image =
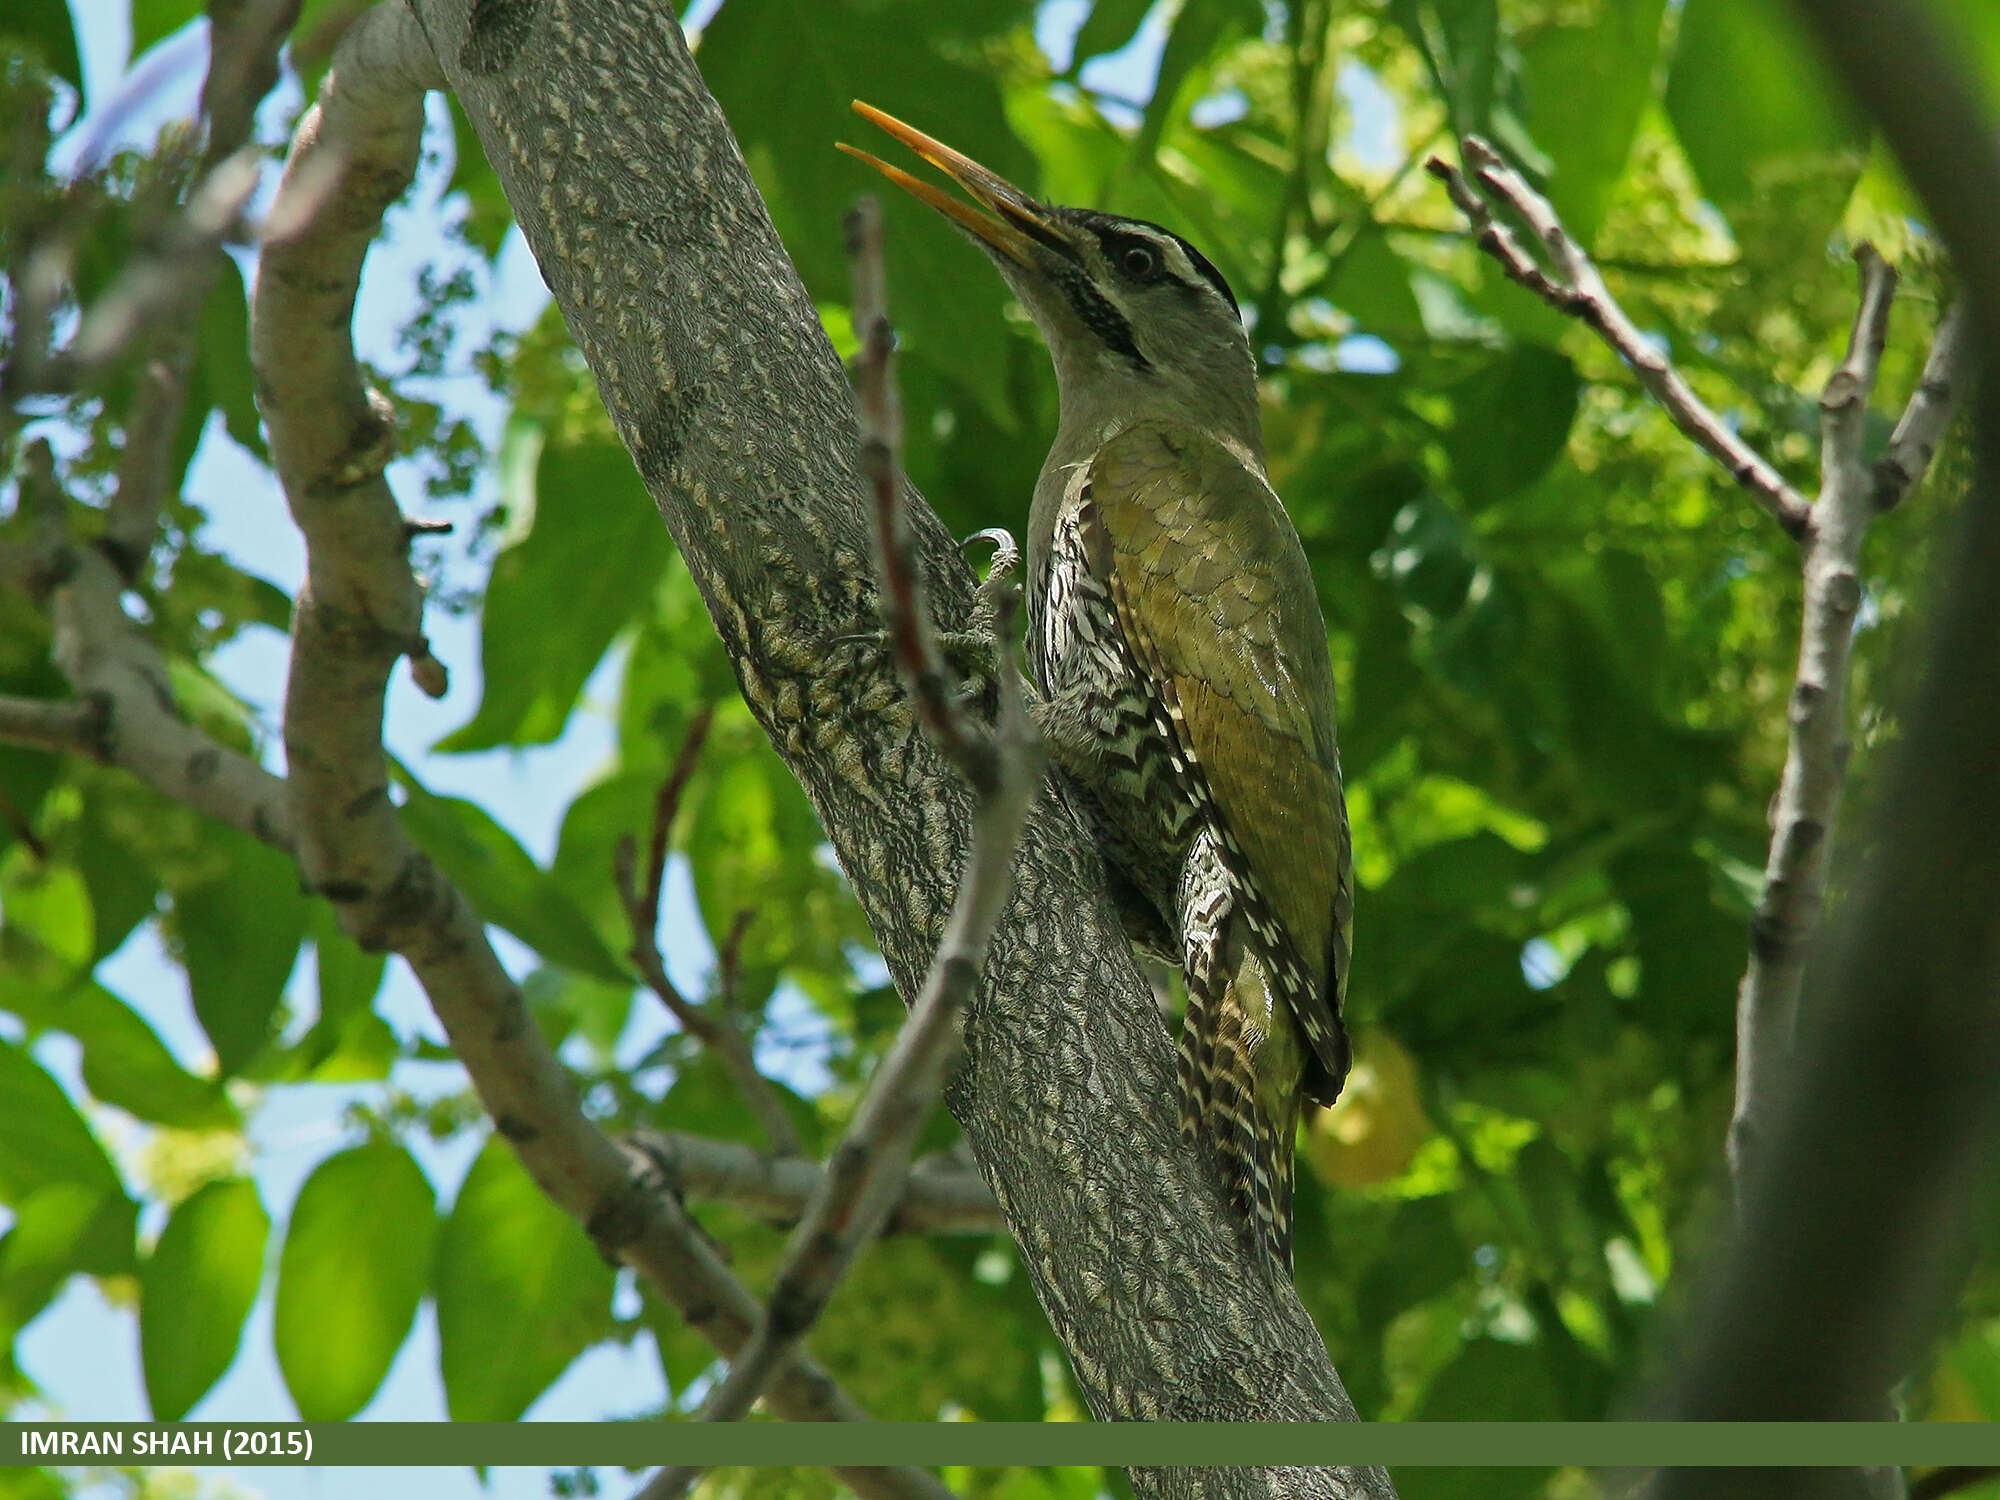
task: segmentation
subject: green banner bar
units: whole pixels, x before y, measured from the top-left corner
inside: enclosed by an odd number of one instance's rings
[[[191,1466],[297,1464],[320,1466],[767,1465],[1279,1465],[1687,1467],[2000,1464],[2000,1425],[1884,1423],[1667,1423],[1155,1424],[906,1423],[676,1423],[0,1424],[0,1466],[113,1463]]]

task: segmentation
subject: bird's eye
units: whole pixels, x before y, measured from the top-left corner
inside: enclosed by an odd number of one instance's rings
[[[1150,246],[1142,244],[1131,244],[1120,251],[1117,263],[1125,273],[1135,279],[1143,280],[1152,277],[1159,271],[1160,263],[1157,251]]]

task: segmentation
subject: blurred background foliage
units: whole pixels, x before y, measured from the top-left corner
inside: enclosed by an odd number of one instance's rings
[[[1891,163],[1821,76],[1773,0],[1275,0],[731,0],[702,8],[696,52],[837,347],[851,348],[840,217],[870,180],[830,148],[866,137],[847,101],[864,96],[1049,197],[1159,220],[1199,243],[1238,289],[1262,363],[1272,475],[1307,544],[1332,637],[1361,891],[1351,1009],[1360,1062],[1343,1104],[1310,1125],[1299,1207],[1298,1284],[1362,1413],[1381,1418],[1596,1418],[1614,1409],[1720,1206],[1717,1173],[1732,1080],[1732,1009],[1783,748],[1799,596],[1798,553],[1668,422],[1594,338],[1507,282],[1475,250],[1421,161],[1465,130],[1484,133],[1543,184],[1632,313],[1710,402],[1808,492],[1815,488],[1818,390],[1841,353],[1854,304],[1851,244],[1872,237],[1905,274],[1872,423],[1886,438],[1950,288]],[[495,1142],[445,1205],[406,1145],[488,1129],[464,1094],[408,1095],[395,1070],[438,1049],[376,1013],[385,967],[342,940],[281,860],[101,768],[0,747],[0,1202],[0,1327],[22,1330],[71,1276],[92,1276],[138,1307],[149,1398],[161,1417],[186,1412],[230,1362],[252,1300],[275,1295],[278,1364],[306,1416],[344,1418],[368,1402],[426,1298],[435,1305],[451,1414],[511,1420],[587,1348],[652,1335],[675,1410],[698,1400],[711,1351],[653,1303],[615,1298],[613,1275]],[[461,336],[511,219],[462,117],[449,140],[448,244],[422,279],[395,388],[435,511],[461,524],[430,561],[446,608],[480,610],[484,697],[433,758],[551,743],[582,713],[615,722],[615,754],[587,774],[541,866],[488,807],[426,791],[422,766],[398,770],[409,828],[519,947],[538,1015],[604,1120],[759,1141],[719,1071],[675,1034],[635,1057],[618,1047],[637,1005],[611,866],[703,705],[718,712],[673,834],[711,943],[736,954],[730,990],[788,1085],[809,1148],[834,1139],[901,1017],[866,928],[801,795],[744,710],[708,621],[553,308],[519,335]],[[912,477],[957,533],[1000,524],[1020,533],[1056,406],[1045,353],[980,256],[934,216],[894,195],[885,204]],[[902,1239],[878,1247],[847,1282],[812,1347],[881,1418],[1080,1416],[1065,1367],[1005,1240]],[[181,707],[237,747],[269,755],[274,730],[212,674],[210,656],[239,633],[284,628],[287,604],[180,500],[136,607],[173,665]],[[1931,483],[1871,537],[1858,650],[1851,814],[1865,802],[1924,602],[1927,553],[1964,467],[1952,448]],[[281,1226],[259,1201],[246,1123],[283,1092],[325,1080],[376,1085]],[[1912,1416],[2000,1420],[2000,1279],[1989,1262],[1969,1282],[1958,1330],[1906,1387]],[[75,276],[86,301],[121,263],[186,160],[169,138],[94,169]],[[181,1060],[93,970],[144,923],[165,934],[213,1053]],[[12,161],[30,136],[15,102],[46,87],[58,119],[76,106],[77,48],[61,3],[21,0],[1,25]],[[214,412],[257,455],[239,279],[224,278],[206,309],[183,460]],[[129,371],[35,414],[69,433],[61,469],[78,530],[89,532],[120,445]],[[47,624],[21,596],[0,594],[0,692],[60,696]],[[1576,1473],[1400,1474],[1405,1496],[1585,1494]],[[448,361],[477,372],[508,413],[496,442],[421,391]],[[696,1204],[752,1284],[774,1263],[783,1230]],[[292,55],[308,91],[351,4],[309,0]],[[1943,6],[2000,94],[2000,8],[1954,0]],[[80,192],[33,172],[10,179],[9,237]],[[195,0],[132,0],[136,54],[195,15]],[[956,1474],[975,1495],[1066,1495],[1080,1480]],[[73,1038],[81,1080],[51,1076],[44,1037]],[[11,1399],[34,1395],[21,1371],[0,1366]],[[32,524],[10,497],[0,536]]]

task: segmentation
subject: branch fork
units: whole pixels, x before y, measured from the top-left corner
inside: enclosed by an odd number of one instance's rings
[[[1781,1071],[1790,1059],[1806,955],[1823,901],[1826,867],[1849,754],[1845,704],[1854,629],[1864,594],[1858,556],[1870,522],[1899,503],[1919,481],[1963,396],[1971,371],[1969,319],[1963,299],[1942,318],[1919,381],[1881,458],[1869,466],[1862,455],[1867,413],[1882,358],[1897,279],[1895,270],[1865,240],[1854,247],[1860,298],[1845,355],[1821,393],[1821,490],[1811,502],[1699,399],[1668,358],[1638,330],[1549,203],[1484,140],[1469,136],[1460,146],[1471,177],[1436,155],[1425,164],[1472,223],[1479,245],[1513,279],[1550,305],[1588,325],[1623,359],[1684,434],[1724,466],[1786,534],[1802,543],[1805,593],[1797,671],[1788,706],[1788,753],[1771,813],[1772,836],[1737,1004],[1737,1095],[1727,1144],[1731,1174],[1739,1192],[1746,1183]],[[1547,268],[1496,215],[1495,204],[1506,207],[1532,230]]]

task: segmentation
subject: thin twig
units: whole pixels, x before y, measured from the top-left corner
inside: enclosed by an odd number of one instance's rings
[[[733,1016],[741,1010],[741,997],[739,992],[742,943],[757,914],[755,908],[747,907],[737,912],[718,951],[716,990],[716,1003],[726,1016]]]
[[[1792,538],[1804,538],[1809,508],[1807,500],[1699,399],[1671,361],[1644,336],[1615,300],[1590,258],[1563,227],[1553,208],[1481,138],[1466,137],[1460,151],[1482,187],[1521,216],[1536,235],[1557,274],[1544,270],[1509,228],[1498,222],[1488,201],[1452,164],[1434,155],[1425,165],[1474,225],[1478,244],[1515,280],[1554,307],[1587,323],[1625,362],[1684,434],[1723,465]]]
[[[766,1221],[789,1226],[798,1223],[825,1179],[823,1166],[805,1157],[776,1157],[745,1145],[679,1133],[640,1129],[626,1137],[627,1143],[642,1152],[669,1185],[702,1200],[727,1202]],[[1005,1232],[1005,1224],[984,1180],[964,1164],[940,1153],[912,1164],[903,1193],[885,1223],[882,1233],[977,1235]]]
[[[960,700],[955,675],[938,650],[921,579],[914,564],[906,517],[905,479],[900,461],[901,411],[894,370],[894,330],[886,316],[879,204],[864,197],[847,218],[848,249],[854,272],[853,321],[862,346],[855,363],[862,466],[874,499],[877,567],[881,585],[881,609],[895,661],[915,701],[922,725],[979,796],[989,795],[999,779],[993,745]]]
[[[1738,1194],[1752,1180],[1748,1162],[1766,1128],[1778,1072],[1790,1059],[1807,946],[1823,900],[1826,862],[1848,762],[1846,699],[1854,624],[1863,594],[1858,557],[1869,524],[1878,513],[1875,478],[1861,456],[1867,413],[1885,343],[1897,275],[1872,245],[1862,242],[1854,251],[1862,291],[1845,358],[1830,377],[1821,399],[1822,489],[1811,511],[1803,566],[1805,583],[1798,664],[1790,704],[1787,755],[1773,809],[1773,830],[1762,891],[1751,924],[1750,956],[1738,991],[1736,1096],[1727,1149]]]
[[[696,710],[689,724],[681,749],[656,795],[648,852],[647,874],[643,897],[648,933],[656,927],[671,832],[687,784],[696,766],[713,721],[714,705],[705,703]]]
[[[1875,508],[1885,512],[1897,506],[1926,472],[1938,444],[1957,409],[1973,370],[1973,357],[1968,304],[1961,297],[1942,318],[1916,390],[1912,393],[1886,450],[1873,468]]]
[[[995,611],[998,719],[990,734],[952,699],[924,704],[925,685],[950,682],[941,662],[921,656],[935,644],[903,614],[919,596],[903,544],[898,406],[890,354],[894,344],[884,308],[879,210],[866,198],[850,218],[849,246],[854,266],[854,316],[864,344],[857,372],[862,443],[876,495],[885,613],[902,674],[919,700],[920,711],[946,753],[958,764],[975,791],[972,845],[945,934],[891,1052],[880,1066],[791,1241],[773,1284],[767,1314],[702,1409],[703,1421],[738,1421],[751,1410],[772,1372],[815,1322],[847,1270],[879,1232],[907,1188],[910,1150],[958,1051],[960,1014],[983,966],[987,941],[1011,892],[1013,856],[1045,764],[1040,741],[1028,718],[1010,636],[1012,595],[1001,595]],[[638,1500],[672,1500],[684,1494],[701,1470],[681,1465],[659,1470],[640,1492]]]
[[[636,845],[630,837],[621,840],[614,854],[614,877],[634,936],[629,955],[645,984],[671,1013],[684,1032],[695,1038],[717,1058],[751,1109],[773,1150],[781,1155],[799,1155],[802,1145],[782,1101],[757,1067],[748,1040],[729,1015],[689,1000],[671,980],[658,947],[659,904],[672,825],[712,721],[713,707],[705,704],[695,715],[677,758],[656,795],[643,887],[635,871]]]

